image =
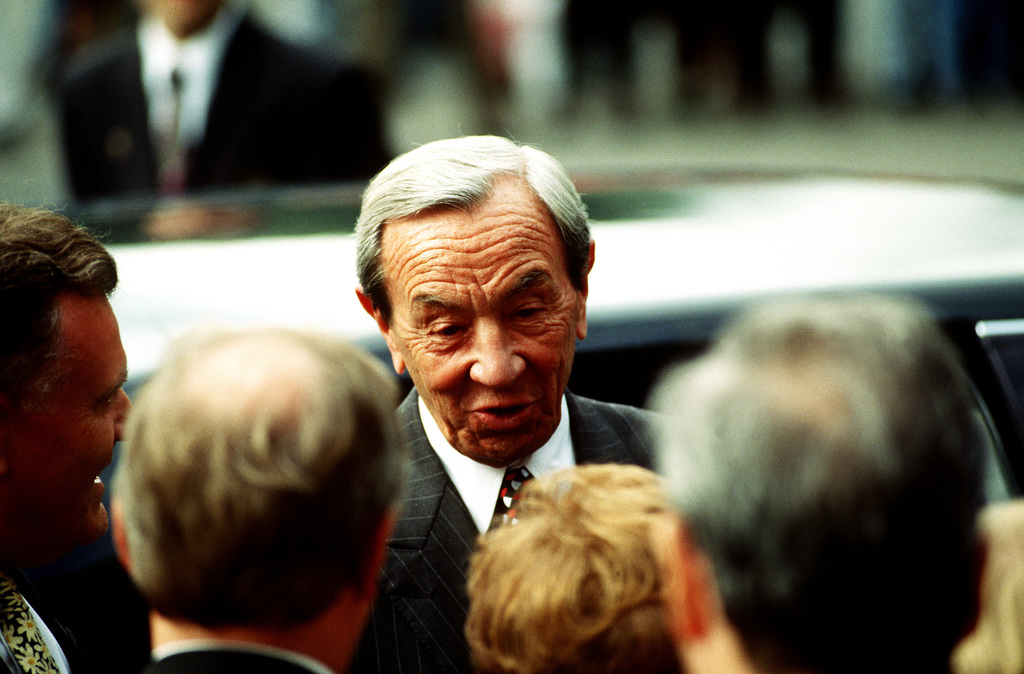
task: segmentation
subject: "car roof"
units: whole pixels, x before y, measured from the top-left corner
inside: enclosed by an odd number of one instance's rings
[[[589,335],[580,350],[708,339],[723,319],[739,307],[780,294],[861,291],[910,294],[925,299],[944,320],[1016,318],[1024,314],[1024,193],[1000,186],[913,180],[894,177],[818,175],[764,176],[739,175],[682,179],[678,177],[578,178],[591,214],[597,257],[590,278],[588,304]],[[117,261],[121,280],[113,299],[133,374],[144,375],[156,365],[169,338],[198,323],[281,324],[313,328],[340,334],[378,352],[384,351],[376,327],[355,299],[355,240],[350,230],[355,216],[349,189],[347,211],[323,198],[264,201],[256,206],[277,212],[255,236],[157,243],[113,243],[110,248]],[[289,228],[274,225],[274,217],[307,224]]]

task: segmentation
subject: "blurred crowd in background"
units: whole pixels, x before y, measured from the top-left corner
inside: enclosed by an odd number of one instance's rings
[[[577,124],[596,108],[619,121],[709,117],[727,112],[754,113],[795,105],[834,109],[866,106],[907,109],[959,106],[1016,111],[1024,97],[1024,5],[1010,0],[718,0],[714,2],[573,0],[248,0],[255,18],[289,40],[323,48],[368,68],[383,84],[388,139],[395,154],[440,136],[486,132],[530,138],[528,130]],[[0,0],[0,157],[27,136],[49,103],[64,66],[93,44],[132,23],[136,11],[134,0]],[[395,125],[396,92],[413,87],[418,94],[416,106],[426,118],[411,127]],[[432,97],[463,104],[444,115],[429,104]]]

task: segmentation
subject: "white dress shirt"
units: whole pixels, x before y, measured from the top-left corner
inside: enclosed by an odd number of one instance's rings
[[[477,462],[454,449],[445,437],[424,403],[423,398],[419,396],[418,401],[421,420],[427,438],[466,505],[478,529],[482,534],[489,528],[503,477],[508,467],[493,467]],[[525,465],[532,475],[537,477],[562,468],[575,466],[575,459],[569,426],[567,405],[563,396],[561,402],[561,419],[552,436],[526,460]]]
[[[203,139],[210,105],[215,91],[223,57],[242,17],[242,11],[227,3],[208,27],[180,42],[157,17],[149,16],[140,21],[137,37],[140,51],[142,84],[147,99],[149,126],[154,137],[165,132],[165,121],[173,117],[175,98],[171,82],[171,73],[177,68],[182,84],[177,133],[178,142],[186,147],[196,145]]]

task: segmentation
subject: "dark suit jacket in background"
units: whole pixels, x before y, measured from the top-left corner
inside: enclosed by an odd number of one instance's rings
[[[29,580],[19,571],[14,568],[11,573],[20,593],[38,614],[57,640],[68,662],[73,674],[87,674],[96,671],[88,657],[82,650],[71,634],[54,618],[42,596],[38,594]],[[0,658],[0,674],[21,674],[21,672],[12,673]]]
[[[310,670],[285,660],[245,651],[223,650],[211,649],[174,654],[150,664],[143,670],[143,674],[310,674]]]
[[[201,144],[191,152],[187,188],[263,183],[304,183],[368,179],[390,159],[384,143],[377,91],[366,71],[282,41],[244,17],[227,47],[209,110],[205,136]],[[129,192],[151,192],[157,188],[157,168],[149,133],[147,104],[142,83],[138,45],[135,30],[123,33],[70,69],[61,89],[62,126],[67,168],[72,191],[81,200]]]
[[[410,673],[429,672],[471,672],[464,625],[467,614],[466,575],[468,562],[478,531],[469,513],[425,435],[419,415],[415,388],[399,407],[398,413],[411,447],[412,475],[401,515],[389,545],[378,598],[356,656],[352,672]],[[628,406],[598,402],[566,393],[571,436],[577,463],[627,463],[651,467],[651,452],[648,431],[651,413]]]

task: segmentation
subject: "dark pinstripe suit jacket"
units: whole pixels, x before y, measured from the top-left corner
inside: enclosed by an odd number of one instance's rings
[[[472,518],[427,439],[420,422],[416,390],[412,391],[399,407],[399,415],[411,445],[412,477],[402,515],[390,543],[378,598],[351,671],[362,672],[471,672],[463,628],[469,606],[465,590],[468,560],[478,532]],[[632,407],[599,402],[566,393],[570,427],[577,463],[628,463],[651,467],[651,449],[646,435],[651,413]]]

